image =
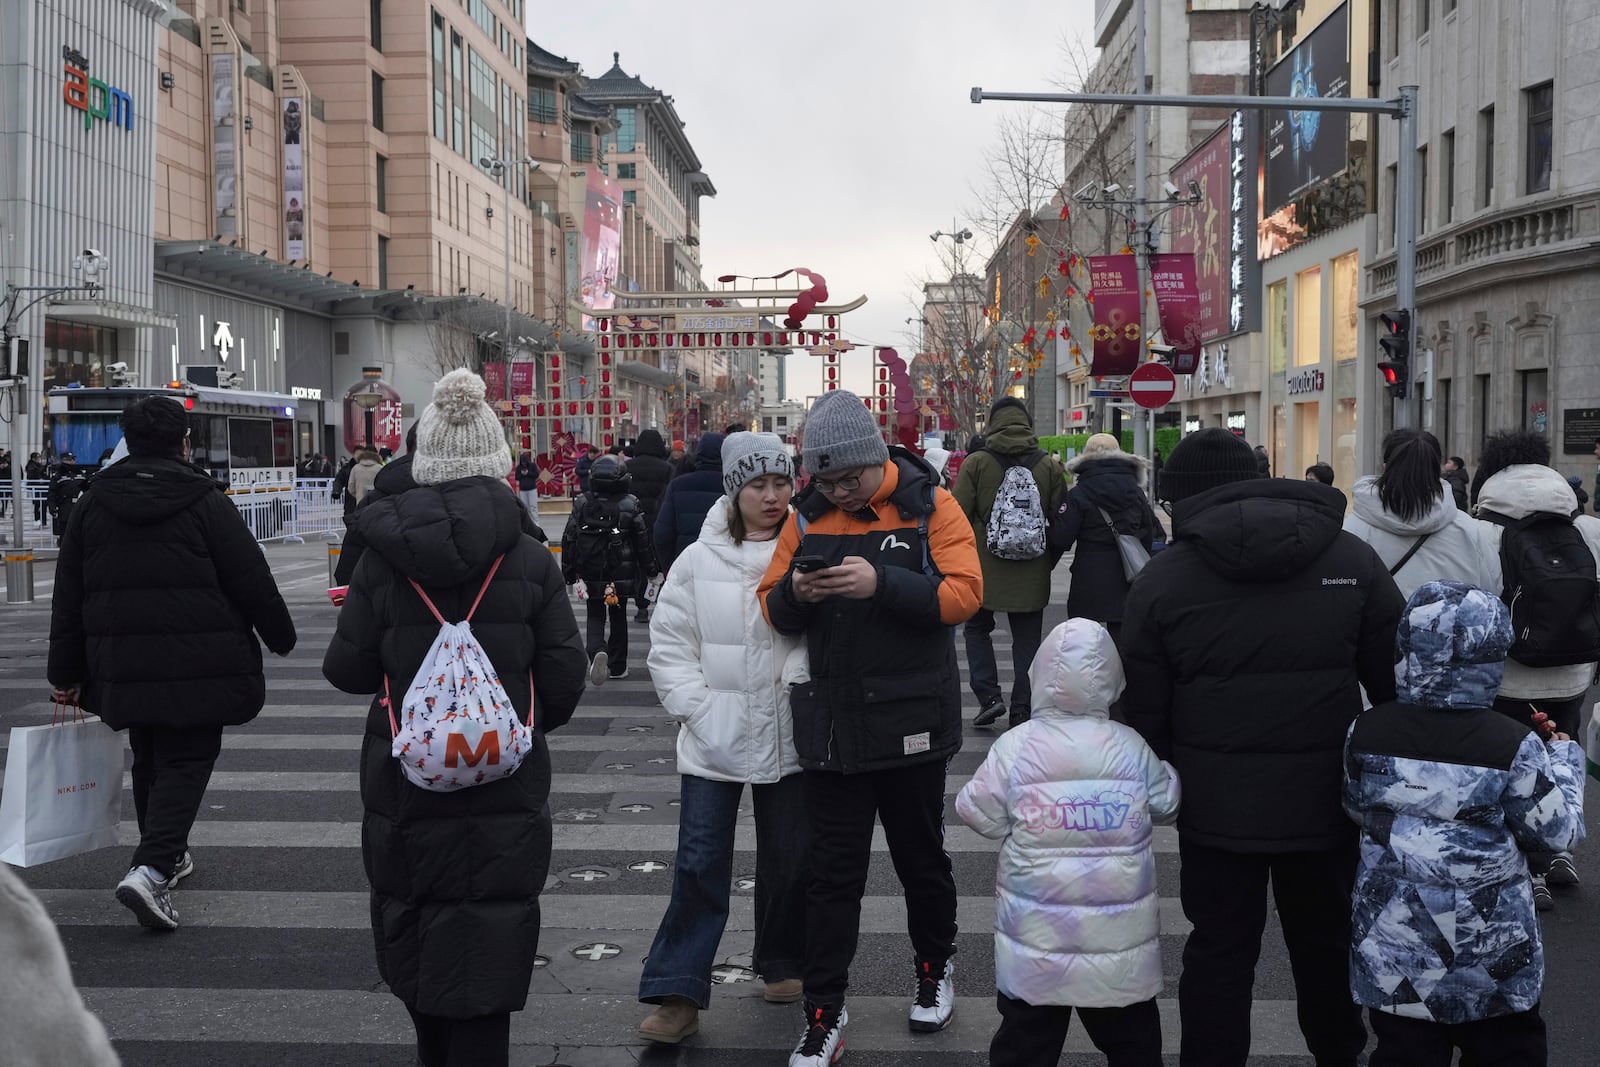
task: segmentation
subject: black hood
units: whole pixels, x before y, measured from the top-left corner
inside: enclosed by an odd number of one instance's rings
[[[408,453],[385,464],[375,477],[373,487],[387,495],[398,495],[418,487],[412,476],[412,464],[415,453]]]
[[[640,433],[634,448],[634,457],[652,456],[664,459],[669,455],[663,438],[659,431],[652,429],[646,429]]]
[[[1078,457],[1071,469],[1077,478],[1075,488],[1083,490],[1097,503],[1108,508],[1140,505],[1145,501],[1142,487],[1143,465],[1138,457],[1122,453],[1109,453],[1103,458]]]
[[[708,432],[701,437],[697,445],[695,455],[695,471],[720,471],[722,467],[721,451],[725,437],[722,433]]]
[[[427,586],[452,586],[482,573],[492,560],[512,547],[521,535],[525,510],[503,480],[479,476],[425,486],[376,500],[356,512],[353,520],[366,543],[400,572]]]
[[[1223,485],[1197,494],[1175,504],[1173,515],[1173,541],[1192,544],[1214,571],[1230,579],[1251,582],[1272,582],[1305,570],[1339,537],[1345,512],[1345,495],[1331,487],[1292,479],[1251,479]]]
[[[102,470],[90,483],[92,499],[123,521],[141,525],[161,522],[190,507],[210,493],[224,491],[224,486],[207,474],[178,459],[146,457],[130,457]]]

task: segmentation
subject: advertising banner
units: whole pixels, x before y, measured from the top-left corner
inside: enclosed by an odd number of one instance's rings
[[[1192,374],[1196,368],[1203,340],[1200,311],[1200,297],[1196,282],[1196,259],[1195,254],[1184,252],[1150,254],[1151,285],[1165,342],[1174,347],[1171,370],[1177,374]]]
[[[483,367],[482,375],[486,388],[485,401],[492,405],[507,399],[506,386],[506,364],[497,362],[486,362]]]
[[[1094,321],[1090,331],[1093,344],[1091,375],[1098,377],[1130,374],[1138,365],[1143,351],[1141,317],[1141,296],[1136,258],[1131,254],[1089,256],[1094,313]]]
[[[1233,332],[1228,323],[1230,242],[1234,214],[1230,209],[1230,133],[1226,123],[1172,171],[1172,180],[1180,189],[1188,191],[1191,182],[1201,190],[1199,203],[1172,212],[1172,250],[1193,254],[1197,291],[1197,308],[1202,342]],[[1241,217],[1239,239],[1241,249],[1246,248],[1249,238]]]
[[[535,396],[535,376],[536,364],[532,361],[518,361],[510,364],[509,398],[516,402],[523,397]]]
[[[309,259],[306,253],[306,240],[307,190],[305,161],[302,137],[304,122],[303,99],[296,97],[285,99],[283,106],[282,125],[283,135],[285,258],[291,261],[304,261]]]
[[[616,282],[619,270],[621,212],[615,182],[591,165],[588,169],[583,230],[580,293],[582,305],[597,309],[612,308],[615,302],[610,287]],[[586,315],[582,326],[583,330],[593,330],[596,322]]]
[[[236,181],[236,110],[235,57],[229,53],[211,56],[211,115],[213,126],[212,149],[214,232],[225,239],[238,236]]]
[[[1269,215],[1314,185],[1343,171],[1348,163],[1349,115],[1325,112],[1264,111],[1265,138],[1263,213]],[[1349,3],[1335,10],[1265,75],[1265,94],[1269,96],[1343,98],[1350,97]]]

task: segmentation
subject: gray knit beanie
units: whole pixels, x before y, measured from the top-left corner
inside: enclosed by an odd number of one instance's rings
[[[844,389],[824,393],[813,405],[804,425],[804,461],[808,470],[818,475],[842,469],[880,466],[890,458],[878,425],[859,397]]]
[[[726,437],[722,445],[722,482],[725,493],[731,500],[747,483],[770,473],[793,479],[793,462],[783,442],[774,434],[745,431],[732,434]]]
[[[486,389],[483,379],[469,370],[457,369],[448,373],[435,384],[432,401],[424,411],[417,424],[417,441],[411,476],[418,485],[431,485],[478,475],[502,480],[511,471],[513,464],[500,422],[485,401]]]

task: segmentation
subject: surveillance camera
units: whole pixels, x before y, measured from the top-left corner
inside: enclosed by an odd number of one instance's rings
[[[1201,187],[1197,180],[1191,179],[1187,182],[1189,194],[1193,200],[1198,201],[1202,198],[1202,192]]]
[[[1074,194],[1074,198],[1082,202],[1092,201],[1096,194],[1096,187],[1095,183],[1091,181],[1084,186]]]
[[[102,257],[100,250],[93,248],[85,248],[81,254],[84,257],[97,259]]]
[[[933,232],[935,233],[930,234],[930,241],[937,242],[939,238],[940,234],[937,232]]]
[[[1163,182],[1163,191],[1169,200],[1176,200],[1180,197],[1181,189],[1169,180]]]
[[[1106,184],[1102,189],[1102,194],[1109,199],[1113,198],[1120,194],[1122,190],[1121,185],[1116,183]]]
[[[127,363],[122,361],[110,363],[108,369],[114,372],[119,372],[127,370]]]

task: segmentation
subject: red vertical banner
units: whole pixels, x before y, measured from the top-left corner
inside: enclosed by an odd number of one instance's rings
[[[1142,347],[1141,306],[1142,301],[1136,257],[1131,254],[1089,256],[1094,314],[1094,321],[1090,331],[1093,344],[1091,373],[1095,378],[1130,374],[1141,360]]]
[[[1151,282],[1165,344],[1173,346],[1172,369],[1175,374],[1192,374],[1197,369],[1202,340],[1200,303],[1193,252],[1150,254]]]
[[[493,405],[506,399],[505,385],[506,381],[506,364],[496,362],[486,362],[483,367],[483,377],[486,387],[486,400],[489,404]]]
[[[534,385],[536,364],[531,361],[518,361],[510,364],[509,399],[522,404],[521,397],[532,397],[535,393]]]

